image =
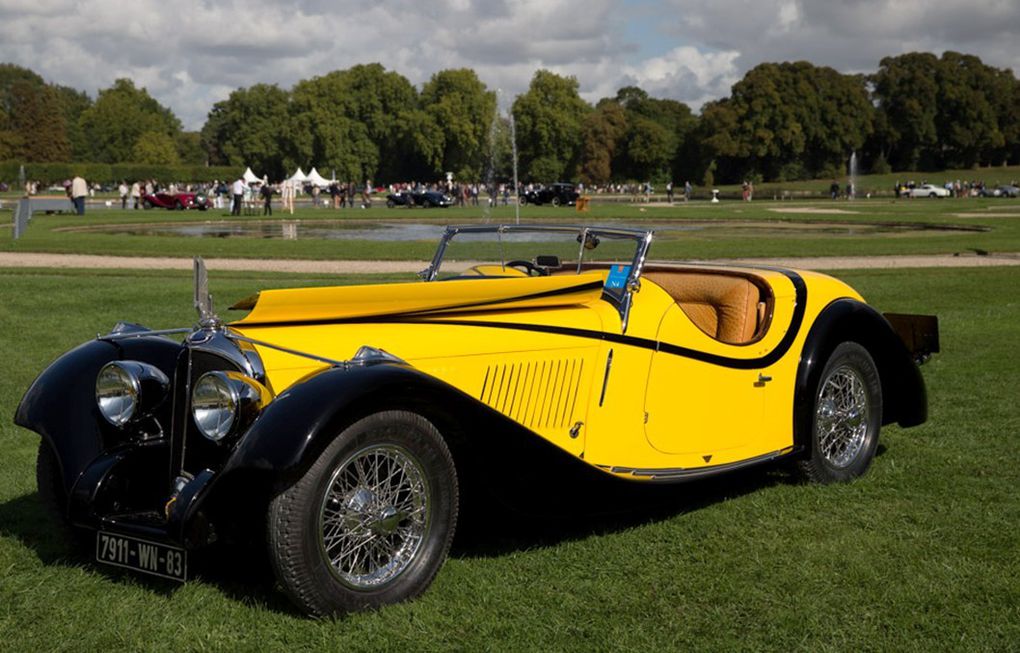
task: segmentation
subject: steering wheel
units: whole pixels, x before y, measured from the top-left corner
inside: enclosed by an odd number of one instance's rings
[[[530,261],[521,259],[520,259],[510,261],[505,264],[508,267],[521,268],[530,276],[549,276],[549,271],[536,265]]]

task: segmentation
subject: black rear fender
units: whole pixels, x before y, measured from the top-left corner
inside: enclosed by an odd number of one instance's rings
[[[924,381],[910,352],[887,320],[873,308],[859,301],[841,298],[829,304],[816,319],[809,332],[802,351],[796,384],[794,408],[795,443],[804,446],[810,442],[811,408],[813,393],[829,355],[842,341],[855,341],[867,349],[878,367],[882,389],[883,409],[882,424],[896,422],[905,427],[921,424],[927,420],[927,399]]]

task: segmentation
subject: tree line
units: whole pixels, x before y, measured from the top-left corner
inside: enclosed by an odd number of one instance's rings
[[[653,97],[637,86],[628,86],[592,105],[581,98],[577,79],[537,70],[526,92],[514,98],[509,112],[499,110],[497,96],[470,68],[438,71],[418,90],[407,78],[378,64],[357,65],[300,81],[288,90],[268,83],[239,88],[213,106],[200,132],[186,132],[173,112],[127,79],[119,79],[92,99],[79,90],[47,83],[31,69],[0,63],[0,162],[88,162],[112,164],[248,166],[277,180],[299,166],[314,166],[341,179],[386,181],[435,180],[452,171],[461,180],[509,179],[515,141],[521,181],[573,180],[593,184],[633,181],[689,180],[706,185],[741,181],[783,181],[844,175],[850,152],[857,152],[863,170],[879,173],[1020,163],[1020,83],[1011,70],[991,67],[972,55],[948,52],[939,57],[929,53],[910,53],[884,58],[873,74],[845,74],[804,61],[759,64],[732,87],[729,97],[705,104],[697,114],[681,101]]]

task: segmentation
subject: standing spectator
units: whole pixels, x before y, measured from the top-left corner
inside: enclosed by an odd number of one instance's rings
[[[119,194],[121,202],[121,209],[125,211],[129,195],[129,188],[125,180],[122,180],[118,187]]]
[[[133,209],[136,210],[140,208],[141,198],[141,186],[138,181],[134,181],[131,186],[130,193],[132,200],[133,205]]]
[[[72,180],[70,186],[70,195],[78,215],[85,215],[85,198],[89,192],[87,184],[85,180],[80,175],[76,175]]]
[[[365,185],[362,194],[362,208],[367,209],[371,208],[371,199],[372,187],[371,180],[366,179]]]
[[[840,190],[839,183],[834,179],[830,185],[830,196],[832,200],[838,200]]]
[[[339,184],[334,180],[330,185],[328,189],[332,202],[333,209],[338,209],[342,208],[342,199]]]
[[[233,203],[231,213],[232,216],[240,216],[242,203],[246,186],[245,181],[241,178],[239,178],[233,182],[231,191],[233,198]]]
[[[666,190],[667,200],[669,204],[674,204],[674,194],[673,183],[671,180],[666,183]]]
[[[295,182],[290,179],[285,179],[282,183],[281,187],[282,195],[282,206],[284,210],[288,210],[291,215],[293,215],[294,209],[294,186]]]
[[[313,184],[311,188],[312,203],[314,208],[319,208],[319,199],[320,189],[317,185]]]
[[[689,180],[686,180],[684,187],[684,201],[687,202],[691,199],[692,193],[692,186]]]
[[[263,215],[272,216],[272,197],[274,193],[273,188],[267,183],[260,188],[260,194],[263,199]]]

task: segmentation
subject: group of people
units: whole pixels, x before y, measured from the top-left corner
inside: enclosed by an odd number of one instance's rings
[[[986,195],[987,191],[986,183],[982,180],[963,180],[957,179],[944,182],[942,187],[949,191],[951,197],[957,198],[961,198]],[[898,179],[894,186],[894,193],[897,198],[911,196],[910,191],[919,186],[912,180],[901,183]],[[922,179],[920,186],[930,183],[926,180]],[[1015,179],[1011,185],[1016,186]]]

